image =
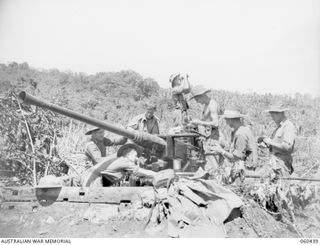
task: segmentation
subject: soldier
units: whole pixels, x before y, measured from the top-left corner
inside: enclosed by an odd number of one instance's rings
[[[231,142],[230,151],[226,151],[220,146],[214,147],[214,150],[218,152],[233,164],[230,177],[233,179],[238,175],[245,169],[251,171],[256,168],[258,159],[256,141],[254,137],[253,133],[249,126],[245,126],[242,120],[245,116],[240,113],[236,108],[230,108],[225,110],[224,114],[222,115],[225,120],[227,125],[232,129],[231,138]]]
[[[203,143],[203,147],[205,151],[206,157],[206,161],[205,170],[211,172],[217,169],[220,162],[220,158],[219,154],[213,153],[210,150],[213,146],[218,145],[224,146],[225,142],[223,136],[218,128],[219,121],[218,114],[218,103],[213,99],[208,96],[208,94],[212,90],[206,89],[200,85],[198,85],[192,88],[191,93],[192,97],[189,99],[195,99],[195,101],[199,103],[204,105],[201,119],[192,119],[191,123],[198,126],[200,133],[207,135],[207,139]]]
[[[148,105],[146,109],[147,109],[146,112],[135,117],[128,123],[127,127],[130,129],[137,130],[141,132],[145,132],[151,134],[159,134],[159,123],[160,119],[155,115],[154,114],[156,110],[156,106],[152,104]]]
[[[191,94],[190,100],[194,98],[196,102],[201,104],[204,105],[203,111],[202,112],[202,116],[201,120],[196,119],[192,120],[192,123],[195,124],[199,125],[208,126],[214,129],[219,127],[218,126],[218,122],[219,124],[218,117],[218,103],[213,99],[208,96],[208,93],[212,91],[210,89],[206,89],[202,86],[201,85],[197,85],[192,89]]]
[[[295,141],[296,135],[296,129],[293,123],[287,118],[285,114],[286,108],[279,104],[274,104],[266,111],[270,113],[271,117],[277,126],[272,134],[271,138],[266,136],[259,137],[258,141],[259,143],[264,142],[269,149],[272,155],[271,159],[271,163],[273,171],[281,176],[288,176],[292,174],[294,170],[292,164],[293,160],[292,155],[294,148]]]
[[[85,135],[91,135],[91,139],[90,139],[85,146],[85,154],[87,158],[87,163],[88,167],[91,167],[95,165],[101,161],[103,161],[106,156],[106,147],[116,145],[122,145],[126,143],[127,142],[127,138],[123,137],[119,137],[114,139],[110,139],[105,137],[104,136],[105,131],[104,130],[97,127],[92,127],[87,131]]]
[[[142,151],[137,145],[131,144],[128,144],[121,146],[117,153],[118,158],[109,165],[102,173],[105,178],[104,186],[110,186],[119,183],[128,173],[133,174],[139,176],[150,177],[154,177],[155,173],[154,171],[148,170],[143,169],[138,166],[138,159],[141,155]]]
[[[172,92],[172,99],[174,104],[173,121],[173,127],[177,127],[182,125],[185,117],[187,116],[187,111],[189,108],[189,106],[185,97],[185,95],[189,93],[191,90],[191,86],[189,80],[188,81],[189,76],[186,74],[172,74],[169,79],[170,84],[171,82]]]
[[[293,123],[289,120],[287,118],[285,114],[286,109],[280,104],[274,104],[266,111],[269,112],[271,117],[278,127],[272,132],[271,138],[266,136],[259,137],[258,142],[260,144],[265,144],[269,148],[271,155],[270,162],[265,166],[267,169],[262,168],[263,173],[269,175],[271,179],[270,185],[275,185],[277,190],[277,195],[281,201],[281,205],[283,209],[287,210],[289,217],[292,222],[295,222],[294,211],[294,207],[291,193],[290,188],[290,184],[286,181],[282,181],[278,178],[290,176],[294,171],[292,163],[293,163],[292,152],[293,154],[296,137],[296,129]]]

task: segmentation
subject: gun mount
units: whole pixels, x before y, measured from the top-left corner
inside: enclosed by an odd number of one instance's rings
[[[175,140],[176,138],[181,137],[187,137],[193,139],[193,143],[195,138],[199,136],[198,134],[169,135],[162,135],[158,136],[140,132],[133,130],[127,130],[116,126],[110,123],[89,117],[73,111],[53,104],[48,102],[43,101],[29,94],[23,91],[19,94],[19,98],[25,103],[33,105],[50,110],[63,115],[88,124],[101,128],[108,131],[125,137],[132,140],[138,145],[142,147],[147,150],[149,155],[164,159],[172,160],[177,158],[185,161],[188,156],[187,152],[192,148],[192,144],[189,144],[179,140]]]

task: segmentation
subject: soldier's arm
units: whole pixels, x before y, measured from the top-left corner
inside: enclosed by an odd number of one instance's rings
[[[115,145],[122,145],[126,143],[127,142],[127,138],[125,137],[115,137],[117,138],[109,139],[110,143],[109,147],[110,146]]]
[[[141,176],[149,177],[153,177],[155,176],[155,172],[150,170],[142,169],[144,168],[139,168],[136,174],[136,175]]]
[[[278,143],[274,141],[271,139],[264,139],[264,142],[270,147],[271,145],[271,147],[276,149],[280,151],[288,151],[287,148],[288,147],[284,144],[283,143],[283,142]]]
[[[119,164],[119,167],[125,171],[133,174],[139,176],[153,177],[155,174],[155,172],[150,170],[146,170],[133,163],[133,162],[125,158],[124,158],[122,162],[121,163],[121,167]]]
[[[219,130],[219,143],[222,148],[226,148],[227,146],[227,141],[223,133]]]
[[[185,94],[189,93],[191,90],[191,86],[187,76],[185,76],[182,80],[180,85],[173,88],[172,90],[172,94],[183,94],[181,93]]]
[[[215,101],[214,103],[210,103],[208,107],[208,108],[210,112],[211,121],[211,125],[214,127],[218,127],[219,122],[218,111],[218,105]]]
[[[227,158],[231,161],[244,160],[246,156],[245,151],[246,153],[246,146],[247,142],[244,136],[240,135],[238,135],[235,141],[234,151],[232,152],[228,152],[224,150],[221,150],[220,152],[223,156]]]
[[[296,127],[295,129],[294,125],[288,125],[285,129],[284,133],[283,142],[283,148],[287,151],[292,151],[293,149],[296,137]]]
[[[284,128],[283,135],[283,140],[280,142],[276,142],[273,140],[269,138],[262,139],[268,145],[273,147],[280,151],[287,152],[288,152],[292,151],[294,144],[295,138],[296,132],[295,134],[295,129],[293,125],[288,125]]]
[[[87,154],[90,156],[93,161],[94,164],[96,164],[102,160],[104,158],[101,155],[101,153],[98,147],[93,143],[89,143],[88,145],[87,143],[86,150],[85,148]]]
[[[139,121],[141,117],[140,115],[139,115],[135,117],[127,124],[127,128],[135,130],[138,130],[139,126]]]
[[[192,123],[201,125],[206,126],[218,127],[219,122],[218,111],[218,107],[217,103],[211,103],[208,105],[208,109],[210,114],[210,119],[212,120],[208,121],[198,120],[193,120],[193,122]]]

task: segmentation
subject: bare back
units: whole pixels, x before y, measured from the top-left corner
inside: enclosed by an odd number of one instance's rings
[[[214,127],[218,127],[218,104],[215,100],[211,99],[208,105],[205,105],[202,114],[202,121],[208,122],[212,122],[212,126]]]

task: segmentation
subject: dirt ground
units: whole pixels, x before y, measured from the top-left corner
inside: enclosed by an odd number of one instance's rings
[[[0,211],[0,237],[59,237],[63,238],[94,237],[96,238],[101,237],[105,238],[112,237],[167,237],[167,227],[164,223],[156,229],[144,228],[147,222],[150,209],[136,204],[122,204],[118,205],[106,204],[98,204],[63,202],[58,202],[46,207],[41,206],[36,202],[6,202],[2,204]],[[241,238],[258,237],[300,237],[295,228],[275,220],[272,216],[265,212],[258,205],[246,205],[243,211],[243,218],[237,218],[225,224],[225,226],[228,237],[237,237]],[[298,226],[304,237],[319,237],[320,233],[320,210],[318,204],[313,204],[296,214]]]

